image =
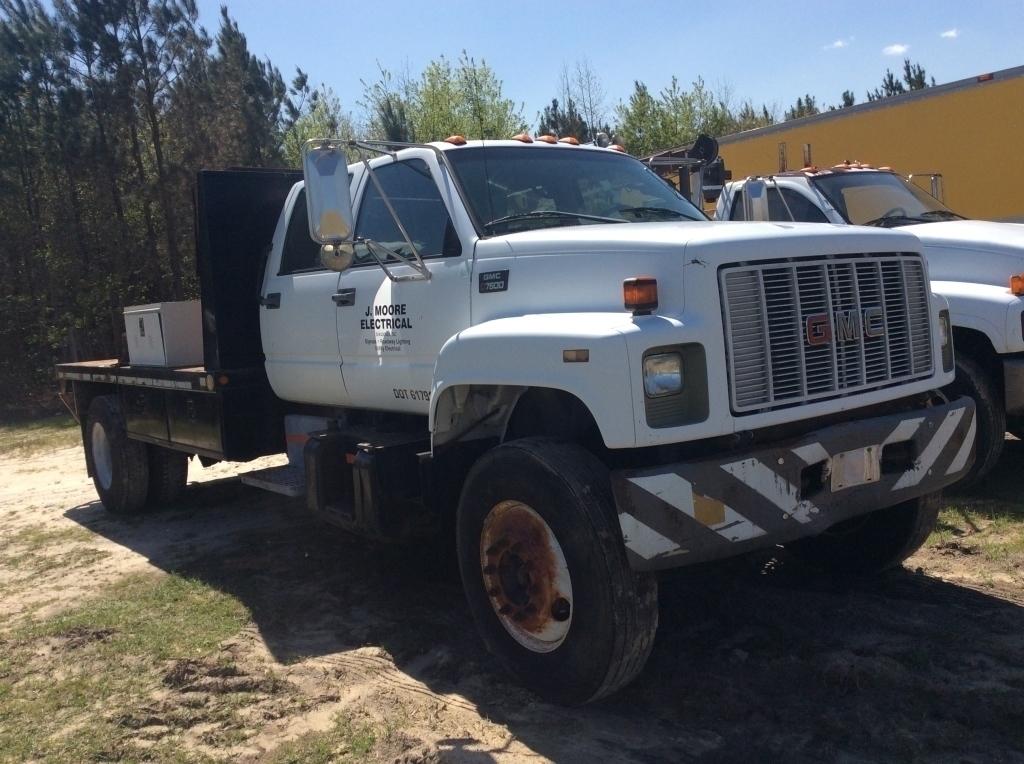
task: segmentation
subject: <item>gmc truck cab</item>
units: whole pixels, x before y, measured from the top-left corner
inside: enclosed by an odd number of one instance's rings
[[[615,692],[642,671],[656,631],[659,572],[781,545],[835,576],[872,572],[897,564],[919,547],[936,521],[938,491],[963,476],[973,463],[974,403],[937,392],[953,381],[953,353],[945,300],[932,294],[919,240],[902,232],[811,225],[715,224],[639,162],[621,151],[522,135],[507,141],[449,141],[418,145],[311,140],[304,156],[304,181],[281,172],[204,173],[199,182],[199,268],[203,294],[205,365],[196,369],[143,369],[109,361],[64,364],[58,370],[67,400],[81,418],[89,468],[105,505],[113,512],[135,512],[168,499],[183,480],[173,466],[194,453],[206,461],[288,451],[290,464],[246,476],[242,481],[304,498],[310,511],[344,528],[377,539],[453,546],[472,615],[489,649],[532,690],[559,703],[584,703]]]
[[[848,162],[829,169],[811,168],[728,183],[717,203],[715,220],[757,220],[814,222],[902,229],[919,237],[930,271],[932,289],[948,300],[956,350],[956,381],[947,389],[950,395],[967,394],[976,400],[978,418],[978,458],[963,484],[978,481],[996,465],[1002,452],[1006,430],[1024,437],[1024,225],[967,219],[949,209],[936,198],[889,169]]]

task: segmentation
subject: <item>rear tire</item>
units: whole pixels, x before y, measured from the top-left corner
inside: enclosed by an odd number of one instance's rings
[[[145,508],[149,486],[149,469],[146,445],[128,438],[119,402],[116,396],[102,396],[93,399],[88,410],[85,431],[85,448],[87,461],[98,495],[106,510],[117,515],[127,515],[139,513]]]
[[[657,581],[653,574],[634,572],[628,565],[606,468],[591,454],[578,445],[528,437],[501,445],[481,457],[466,478],[457,515],[457,544],[460,572],[472,615],[488,648],[515,677],[543,698],[563,704],[583,704],[610,694],[629,683],[642,669],[650,653],[658,622]]]
[[[931,494],[839,523],[818,536],[799,540],[787,545],[786,549],[803,562],[839,577],[859,577],[873,575],[897,566],[909,557],[923,545],[936,524],[941,504],[941,492]]]
[[[173,503],[187,484],[189,454],[149,444],[147,448],[149,475],[149,484],[146,503],[151,507],[161,507]]]
[[[956,376],[954,382],[943,390],[952,399],[964,394],[970,397],[976,402],[977,431],[976,436],[976,456],[973,466],[957,484],[956,488],[966,488],[977,482],[991,471],[998,462],[1003,450],[1007,425],[1003,396],[998,386],[980,363],[970,356],[958,355],[956,359]]]

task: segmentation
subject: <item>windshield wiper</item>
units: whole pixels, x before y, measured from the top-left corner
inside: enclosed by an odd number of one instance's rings
[[[535,210],[530,212],[510,215],[495,219],[485,223],[483,227],[488,230],[495,226],[518,221],[529,220],[554,219],[576,219],[610,223],[626,223],[623,219],[594,215],[584,213],[555,210]]]
[[[957,219],[964,220],[968,219],[963,216],[948,210],[933,210],[921,213],[921,218],[937,218],[949,220]]]
[[[888,228],[915,223],[930,222],[927,218],[918,216],[896,215],[887,215],[861,224],[861,225],[868,226]]]
[[[674,209],[666,207],[654,206],[634,206],[632,207],[626,207],[618,208],[618,211],[624,213],[632,213],[639,216],[646,213],[655,214],[666,214],[671,215],[679,219],[683,219],[696,221],[701,220]]]

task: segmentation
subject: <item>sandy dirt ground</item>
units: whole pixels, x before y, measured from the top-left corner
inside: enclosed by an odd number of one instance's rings
[[[251,623],[206,659],[174,662],[149,702],[123,716],[139,743],[176,735],[182,751],[244,761],[260,761],[303,734],[329,728],[339,711],[356,709],[397,729],[386,757],[399,761],[505,762],[822,761],[923,760],[945,762],[1024,761],[1024,570],[994,571],[949,540],[926,547],[903,568],[869,584],[839,585],[800,567],[780,552],[682,572],[662,582],[660,630],[652,658],[639,680],[613,698],[582,709],[564,709],[540,702],[503,674],[478,641],[457,580],[435,551],[378,547],[317,523],[307,515],[302,504],[240,485],[234,466],[192,467],[186,495],[176,508],[128,520],[107,515],[97,500],[79,448],[64,448],[38,456],[0,459],[0,537],[39,527],[53,532],[44,552],[57,562],[41,571],[0,570],[0,630],[71,607],[124,576],[149,570],[193,577],[242,601],[251,613]],[[244,733],[218,737],[216,720],[180,713],[218,694],[247,689]],[[1001,467],[1004,482],[1024,458],[1024,443],[1014,442]],[[276,679],[264,687],[268,667]]]

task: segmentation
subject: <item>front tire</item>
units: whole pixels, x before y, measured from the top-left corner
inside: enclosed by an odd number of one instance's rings
[[[113,514],[126,515],[139,513],[145,508],[149,486],[149,468],[147,460],[146,445],[128,438],[119,402],[116,396],[101,396],[93,399],[88,410],[84,435],[86,455],[95,487],[105,509]]]
[[[954,382],[944,389],[951,399],[963,395],[973,398],[976,405],[977,428],[976,439],[976,456],[973,466],[957,484],[957,488],[966,488],[976,483],[995,467],[1003,451],[1007,423],[1003,398],[999,387],[981,364],[970,356],[956,355],[956,376]]]
[[[862,577],[877,574],[899,565],[923,545],[936,524],[941,504],[941,493],[937,492],[839,523],[818,536],[799,540],[786,545],[786,549],[803,562],[840,578]]]
[[[471,469],[463,489],[456,522],[459,568],[472,615],[488,648],[516,678],[545,699],[564,704],[583,704],[613,693],[635,678],[648,659],[657,625],[657,581],[652,573],[637,573],[629,567],[612,498],[608,471],[594,456],[578,445],[536,438],[511,441],[485,454]]]

